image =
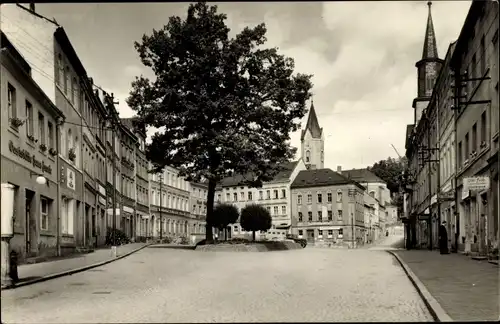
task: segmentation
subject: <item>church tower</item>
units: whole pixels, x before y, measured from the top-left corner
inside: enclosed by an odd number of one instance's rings
[[[308,169],[320,169],[324,168],[324,140],[323,131],[319,124],[315,110],[313,101],[311,101],[311,105],[307,122],[305,128],[301,133],[301,153],[302,158]]]
[[[431,8],[432,2],[428,2],[428,16],[423,48],[422,59],[417,62],[416,65],[418,73],[418,96],[413,100],[414,116],[414,123],[416,126],[421,118],[423,112],[427,107],[431,98],[434,86],[444,61],[438,58],[438,54],[435,34],[431,12]]]

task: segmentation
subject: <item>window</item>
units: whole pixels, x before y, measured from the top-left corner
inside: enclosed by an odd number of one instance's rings
[[[487,125],[486,120],[486,111],[484,111],[481,116],[481,124],[480,135],[480,139],[481,143],[484,142],[486,142],[486,129]]]
[[[278,194],[278,190],[275,190],[273,191],[274,195],[274,199],[278,199],[279,198]]]
[[[78,96],[77,79],[75,78],[73,78],[72,86],[71,97],[71,101],[75,106],[76,107]]]
[[[73,235],[73,222],[74,216],[78,207],[75,210],[75,203],[76,201],[72,199],[62,199],[61,202],[61,209],[62,213],[61,218],[61,230],[63,234],[72,235]]]
[[[329,238],[333,237],[333,230],[328,230],[328,236]]]
[[[306,152],[306,163],[309,163],[310,161],[310,152],[308,149]]]
[[[221,194],[218,194],[217,199],[218,202],[222,201],[221,200]]]
[[[332,202],[332,193],[327,193],[327,202],[330,203]]]
[[[461,166],[463,162],[462,147],[462,142],[459,142],[458,145],[458,150],[457,155],[458,153],[457,159],[458,157],[458,162],[459,166]]]
[[[271,195],[270,197],[270,190],[268,190],[267,189],[266,194],[267,199],[270,199]]]
[[[312,217],[312,213],[310,210],[308,213],[308,221],[312,221],[313,220]]]
[[[284,189],[283,188],[281,192],[282,192],[281,198],[286,198],[286,190]]]
[[[320,193],[318,194],[317,195],[317,201],[318,203],[322,203],[322,194]]]
[[[39,112],[38,115],[38,137],[40,141],[40,144],[46,144],[45,135],[45,120],[43,114]]]
[[[477,125],[475,122],[472,128],[472,141],[471,146],[472,146],[471,150],[472,152],[476,151],[477,141]]]
[[[307,203],[310,204],[312,203],[312,194],[308,194],[307,197]]]
[[[282,206],[282,215],[286,215],[287,214],[286,210],[286,206]]]
[[[469,157],[469,135],[468,132],[465,136],[464,151],[465,159],[468,159]]]
[[[328,221],[332,221],[333,219],[333,213],[330,209],[327,213],[328,215]]]
[[[263,200],[263,191],[259,191],[259,200]]]
[[[318,221],[321,222],[322,222],[323,218],[322,220],[322,211],[318,211]]]
[[[298,212],[298,221],[301,222],[303,221],[303,216],[302,212]]]
[[[486,67],[486,60],[485,43],[485,39],[484,34],[481,38],[480,45],[480,66],[481,76],[485,73]]]
[[[339,220],[343,219],[343,211],[342,210],[338,210],[338,218]]]
[[[303,235],[303,230],[299,230],[298,233],[298,235]]]
[[[274,211],[274,215],[278,215],[278,206],[274,206],[273,211]]]
[[[302,195],[298,195],[297,198],[297,204],[300,205],[302,204]]]
[[[270,206],[266,206],[266,210],[270,213],[268,214],[271,214],[271,207]]]
[[[16,118],[17,116],[16,96],[16,90],[9,82],[8,85],[8,97],[7,95],[8,103],[8,113],[9,118]]]
[[[248,200],[252,201],[251,200],[253,199],[252,194],[252,192],[248,192]]]
[[[226,193],[226,201],[230,201],[230,193]]]
[[[318,232],[318,237],[322,237],[323,234],[323,230],[319,229]]]
[[[33,136],[33,107],[31,103],[27,100],[25,101],[26,109],[26,135],[29,136]]]
[[[244,192],[241,192],[240,195],[242,201],[246,200],[245,199],[245,195]]]
[[[238,201],[237,193],[234,193],[233,196],[233,201]]]
[[[343,235],[343,229],[341,229],[343,228],[339,229],[339,235]]]
[[[48,230],[49,224],[48,215],[48,211],[49,207],[48,204],[48,200],[45,198],[41,198],[40,201],[41,205],[40,206],[40,212],[41,216],[40,221],[40,228],[43,230]]]
[[[50,122],[48,122],[48,147],[52,149],[55,149],[54,138],[54,133],[53,124]]]
[[[342,202],[342,192],[337,192],[337,202]]]
[[[238,226],[234,226],[234,232],[238,232],[239,230]]]
[[[64,94],[68,95],[71,87],[71,77],[70,73],[69,66],[66,66],[65,73]]]

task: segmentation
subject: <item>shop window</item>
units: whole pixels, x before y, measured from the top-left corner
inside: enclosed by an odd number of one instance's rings
[[[49,226],[49,203],[48,199],[42,197],[40,200],[40,228],[43,230],[48,230]]]

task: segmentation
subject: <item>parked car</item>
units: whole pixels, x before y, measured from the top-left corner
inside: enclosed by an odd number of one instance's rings
[[[299,238],[298,237],[297,235],[293,234],[287,234],[286,237],[286,239],[290,239],[297,243],[299,243],[304,249],[307,245],[307,240]]]

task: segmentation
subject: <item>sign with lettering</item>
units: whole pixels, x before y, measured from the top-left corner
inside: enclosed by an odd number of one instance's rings
[[[9,141],[9,151],[21,158],[35,167],[40,169],[44,172],[50,174],[52,173],[52,169],[50,165],[46,165],[44,161],[38,160],[37,160],[35,155],[33,155],[28,151],[20,147],[16,147],[12,141]]]
[[[77,189],[76,188],[75,176],[75,172],[69,168],[67,168],[67,187],[73,190]]]
[[[488,190],[490,186],[490,178],[486,176],[487,177],[474,177],[464,178],[463,182],[464,188],[464,190],[480,190],[478,191],[484,190]]]

